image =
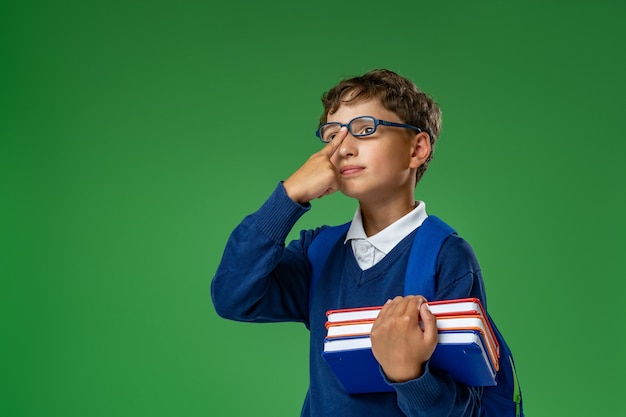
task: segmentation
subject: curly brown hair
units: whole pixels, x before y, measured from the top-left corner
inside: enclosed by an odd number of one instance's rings
[[[334,114],[343,103],[356,103],[376,98],[386,109],[395,113],[403,122],[420,128],[429,135],[431,150],[429,157],[418,169],[416,175],[416,184],[420,180],[433,157],[436,141],[439,135],[441,127],[441,111],[438,104],[428,95],[422,91],[412,82],[406,78],[388,69],[374,69],[360,76],[344,79],[322,95],[321,99],[325,110],[320,118],[320,125],[326,123],[328,114]]]

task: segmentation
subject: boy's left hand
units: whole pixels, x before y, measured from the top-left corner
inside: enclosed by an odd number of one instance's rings
[[[388,379],[393,382],[404,382],[420,377],[423,372],[423,365],[431,356],[435,349],[438,342],[438,334],[435,317],[427,307],[425,298],[421,296],[412,296],[402,297],[398,296],[384,305],[373,326],[370,335],[372,346],[372,351]],[[420,324],[420,319],[423,323],[423,330]]]

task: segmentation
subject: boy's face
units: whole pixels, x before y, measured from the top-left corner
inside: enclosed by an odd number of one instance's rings
[[[416,169],[424,160],[425,145],[430,152],[428,137],[422,140],[424,135],[405,128],[392,127],[379,125],[373,135],[357,139],[349,133],[331,158],[332,162],[340,172],[342,181],[341,190],[345,195],[355,198],[362,202],[382,202],[403,198],[414,190]],[[348,105],[343,105],[334,113],[328,115],[327,122],[346,123],[358,116],[372,116],[381,120],[404,123],[396,114],[386,109],[376,100],[369,100]]]

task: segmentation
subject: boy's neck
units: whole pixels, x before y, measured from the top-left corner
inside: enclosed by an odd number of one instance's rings
[[[359,202],[364,230],[368,237],[376,234],[392,224],[410,212],[415,208],[415,201],[412,194],[410,197],[401,201],[380,201],[372,203]]]

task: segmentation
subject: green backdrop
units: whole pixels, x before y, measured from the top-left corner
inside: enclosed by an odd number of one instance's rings
[[[209,287],[230,230],[247,214],[256,209],[274,188],[321,146],[313,134],[321,109],[320,94],[341,79],[383,66],[408,76],[438,101],[444,112],[443,130],[432,165],[416,191],[432,212],[446,219],[473,245],[484,271],[490,309],[515,353],[528,416],[625,415],[623,392],[624,359],[623,313],[624,187],[625,6],[619,1],[437,2],[246,2],[100,0],[78,1],[7,0],[0,4],[0,416],[297,416],[307,387],[307,331],[299,324],[244,324],[219,319],[210,302]],[[356,209],[353,202],[338,194],[316,201],[297,229],[348,220]]]

